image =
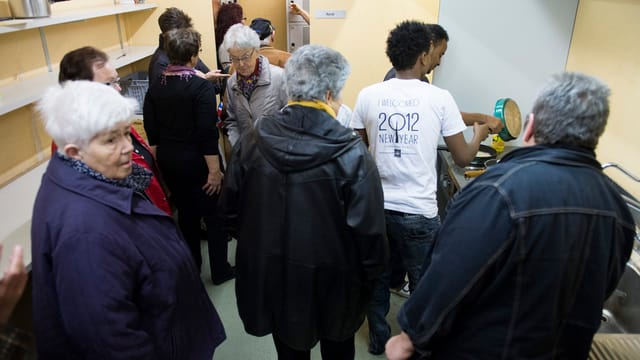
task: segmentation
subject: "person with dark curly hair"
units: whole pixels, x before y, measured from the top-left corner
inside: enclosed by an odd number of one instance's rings
[[[408,281],[405,281],[406,272],[399,255],[393,250],[391,264],[392,270],[390,281],[390,291],[403,297],[409,297],[410,294]],[[488,114],[461,112],[462,119],[467,126],[473,126],[474,123],[487,124],[491,133],[497,134],[502,130],[504,125],[499,118]],[[437,24],[427,24],[426,27],[430,31],[431,39],[434,43],[448,43],[449,39],[448,34],[444,28]],[[392,67],[385,75],[384,81],[392,79],[396,77],[396,69]],[[421,78],[422,81],[429,83],[428,75],[431,71]],[[398,59],[403,61],[406,59]],[[434,66],[439,66],[439,63]]]
[[[243,10],[242,6],[236,3],[228,3],[220,5],[217,15],[217,21],[215,24],[215,33],[216,45],[218,60],[218,67],[226,72],[232,64],[227,50],[221,47],[228,29],[232,26],[239,23],[243,24],[246,19],[243,14]]]
[[[351,126],[363,137],[375,159],[380,172],[384,195],[386,225],[390,246],[398,251],[408,274],[410,292],[415,288],[432,250],[434,236],[440,224],[436,196],[436,162],[438,140],[443,136],[455,162],[460,166],[466,166],[474,157],[488,133],[488,125],[475,123],[473,139],[467,144],[463,132],[466,127],[456,103],[449,92],[421,80],[438,65],[447,48],[448,35],[442,27],[415,21],[403,21],[388,36],[386,53],[397,72],[396,78],[372,85],[362,90],[358,96],[351,120]],[[389,308],[389,280],[391,271],[389,267],[378,280],[368,314],[370,346],[368,351],[374,354],[381,354],[390,335],[390,327],[385,318]]]
[[[498,134],[503,128],[503,123],[496,117],[491,115],[479,113],[475,113],[461,112],[462,119],[467,126],[473,126],[474,123],[487,124],[491,133]],[[427,24],[427,28],[431,31],[432,41],[435,43],[439,43],[443,42],[448,43],[449,39],[448,32],[438,24]],[[385,75],[384,80],[385,81],[396,77],[396,70],[393,66]],[[429,71],[421,80],[429,83],[429,79],[426,76],[432,71]],[[440,64],[439,60],[438,63],[434,65],[434,69]]]

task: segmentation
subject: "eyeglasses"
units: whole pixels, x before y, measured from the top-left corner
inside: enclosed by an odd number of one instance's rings
[[[105,85],[113,87],[120,86],[120,82],[121,78],[119,77],[116,78],[110,82],[103,83],[105,84]]]
[[[230,58],[231,62],[236,64],[243,63],[244,63],[250,60],[255,51],[255,49],[253,49],[250,53],[243,55],[245,56],[240,57],[236,57],[230,56]]]

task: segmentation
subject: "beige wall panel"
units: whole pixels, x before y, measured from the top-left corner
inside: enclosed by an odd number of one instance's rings
[[[384,76],[391,66],[385,54],[386,39],[390,30],[403,20],[414,19],[426,22],[437,22],[439,7],[439,0],[408,0],[400,2],[387,2],[383,4],[376,1],[364,0],[313,0],[311,4],[311,43],[324,45],[340,51],[348,60],[352,67],[352,73],[345,87],[343,94],[344,103],[350,107],[354,106],[357,95],[361,89],[371,84],[382,81]],[[346,19],[315,19],[315,12],[319,10],[346,10]]]
[[[8,172],[11,168],[32,157],[37,153],[33,139],[34,133],[32,126],[32,118],[33,114],[32,107],[28,106],[6,114],[0,117],[0,144],[2,144],[2,150],[3,156],[0,157],[0,173]]]
[[[50,146],[52,139],[46,131],[40,118],[37,114],[33,119],[32,126],[33,126],[34,140],[35,149],[36,151],[40,150],[45,151],[50,148]]]
[[[239,0],[238,2],[243,8],[244,15],[247,19],[245,24],[250,26],[251,20],[260,17],[268,19],[271,21],[276,30],[276,35],[274,47],[286,51],[287,35],[286,21],[287,11],[285,0],[258,1],[254,0]]]
[[[0,17],[11,17],[11,11],[9,5],[8,0],[1,0],[0,3]]]
[[[134,45],[157,45],[158,41],[158,35],[160,32],[157,20],[161,13],[168,7],[173,5],[161,5],[162,1],[154,2],[158,4],[157,8],[153,10],[131,14],[127,15],[125,22],[126,30],[126,35],[130,40],[129,42]],[[183,7],[177,6],[177,7],[184,9]]]
[[[640,123],[637,119],[637,105],[640,98],[640,43],[636,37],[640,32],[640,2],[633,0],[604,1],[600,0],[580,0],[573,37],[567,64],[567,70],[583,72],[600,78],[610,86],[612,91],[611,102],[611,112],[606,130],[597,149],[598,159],[602,162],[617,162],[640,177],[640,142],[638,138],[640,131]],[[606,170],[607,173],[636,196],[640,198],[640,185],[615,170]]]
[[[119,68],[118,71],[120,77],[122,77],[131,74],[131,73],[140,71],[147,72],[148,70],[149,62],[149,58],[146,58],[123,67]]]
[[[0,52],[3,56],[0,56],[0,83],[16,80],[18,76],[24,76],[25,72],[32,71],[39,68],[45,68],[46,64],[39,35],[38,30],[25,30],[25,31],[9,33],[0,35]]]
[[[201,33],[202,37],[202,49],[201,58],[211,69],[215,69],[217,62],[215,44],[215,35],[213,21],[213,14],[211,1],[203,0],[199,0],[186,3],[188,2],[169,1],[169,3],[173,3],[177,5],[171,5],[181,8],[192,17],[195,29]],[[159,29],[156,22],[156,35],[153,39],[157,39],[157,35],[159,34]]]
[[[74,23],[57,25],[45,28],[49,51],[52,63],[59,63],[64,55],[70,51],[85,46],[92,46],[101,49],[113,48],[119,46],[116,20],[113,15],[108,17],[102,17]]]

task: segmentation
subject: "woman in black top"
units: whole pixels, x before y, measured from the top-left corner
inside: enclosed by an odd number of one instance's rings
[[[217,197],[222,185],[223,176],[218,149],[218,139],[215,91],[213,85],[208,81],[197,76],[194,67],[198,60],[201,42],[199,33],[192,29],[174,29],[165,34],[165,47],[170,63],[159,80],[149,88],[144,105],[144,125],[151,147],[155,149],[158,162],[177,208],[179,226],[190,248],[197,266],[201,266],[202,260],[200,249],[200,218],[204,219],[208,229],[207,234],[212,279],[214,284],[220,284],[234,277],[234,272],[227,260],[227,236],[222,232],[216,211]]]

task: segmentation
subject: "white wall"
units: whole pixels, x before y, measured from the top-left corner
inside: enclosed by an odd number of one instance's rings
[[[498,0],[447,0],[441,2],[438,22],[447,30],[450,38],[447,52],[433,75],[434,84],[451,92],[462,111],[487,113],[492,114],[496,100],[505,97],[513,98],[519,105],[524,118],[532,108],[532,104],[539,90],[551,74],[564,71],[571,41],[578,0],[520,0],[516,1]]]

